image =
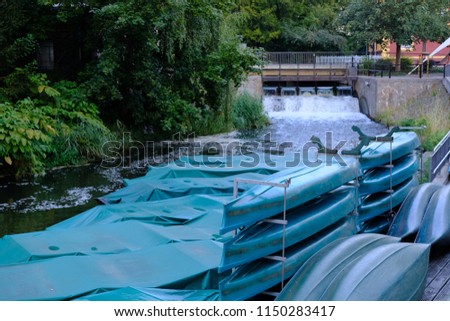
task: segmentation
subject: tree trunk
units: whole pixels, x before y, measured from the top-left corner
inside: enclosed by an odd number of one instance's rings
[[[396,44],[396,52],[395,67],[395,71],[398,72],[401,70],[401,44],[397,43]]]

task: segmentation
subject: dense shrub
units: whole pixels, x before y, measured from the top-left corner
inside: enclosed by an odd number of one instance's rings
[[[233,124],[235,128],[241,130],[262,128],[268,124],[268,118],[264,113],[263,106],[261,101],[262,100],[252,96],[246,92],[244,92],[235,98],[232,105]]]
[[[20,176],[28,174],[40,174],[44,172],[46,167],[75,164],[92,160],[101,157],[101,150],[103,143],[113,138],[111,132],[106,128],[98,117],[98,107],[90,102],[82,89],[72,82],[62,81],[51,86],[45,75],[32,72],[28,73],[21,68],[9,76],[9,86],[4,86],[3,95],[4,102],[0,104],[0,165],[0,172]],[[17,91],[9,89],[18,79],[22,80],[21,91],[25,92],[26,85],[28,85],[28,97],[16,100]]]

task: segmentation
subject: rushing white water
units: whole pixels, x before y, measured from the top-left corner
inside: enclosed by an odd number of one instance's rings
[[[328,141],[330,148],[334,148],[338,145],[342,143],[345,150],[354,146],[358,143],[358,135],[352,130],[352,126],[356,125],[364,132],[369,135],[379,135],[387,132],[387,128],[373,121],[363,114],[359,112],[359,104],[356,98],[349,96],[265,96],[263,100],[264,109],[270,119],[271,124],[267,132],[271,135],[270,140],[279,143],[291,142],[294,150],[301,150],[310,140],[313,135],[319,137],[324,143]]]
[[[263,97],[263,103],[265,110],[269,115],[271,117],[284,118],[289,117],[314,118],[338,118],[358,115],[363,116],[365,115],[359,113],[358,99],[350,96],[310,96],[267,96]]]

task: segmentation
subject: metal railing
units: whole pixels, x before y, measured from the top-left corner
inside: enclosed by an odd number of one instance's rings
[[[446,162],[450,157],[450,130],[447,134],[434,149],[431,157],[430,168],[430,174],[429,178],[431,182],[434,180]]]
[[[360,62],[363,58],[362,56],[350,55],[338,52],[263,52],[263,61],[264,65],[297,65],[312,64],[337,65],[356,64]]]

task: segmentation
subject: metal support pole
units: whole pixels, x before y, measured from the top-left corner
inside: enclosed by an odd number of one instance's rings
[[[279,220],[267,219],[263,221],[275,224],[279,224],[283,225],[282,248],[282,252],[281,256],[270,256],[266,257],[266,258],[282,262],[281,281],[281,291],[284,287],[285,269],[285,261],[286,259],[285,255],[286,233],[286,226],[288,222],[286,218],[287,206],[287,189],[291,183],[291,178],[288,178],[284,183],[280,183],[263,181],[248,179],[238,178],[234,178],[234,182],[233,197],[236,198],[238,197],[238,186],[239,182],[244,183],[259,185],[275,187],[280,187],[284,189],[284,198],[283,219]]]
[[[390,195],[390,211],[389,215],[393,215],[393,175],[393,161],[392,159],[393,141],[390,141],[390,164],[390,191],[389,189]]]

